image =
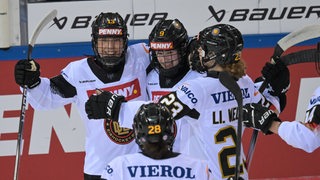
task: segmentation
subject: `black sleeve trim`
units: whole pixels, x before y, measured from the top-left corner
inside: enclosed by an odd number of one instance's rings
[[[177,98],[176,93],[177,92],[172,92],[167,95],[160,98],[159,102],[167,106],[170,111],[175,112],[181,107],[183,108],[177,111],[180,111],[176,114],[175,114],[173,118],[176,120],[177,120],[183,117],[184,116],[188,116],[192,118],[197,119],[199,118],[200,114],[197,110],[193,109],[191,109]]]
[[[62,75],[59,75],[50,79],[50,87],[52,92],[59,95],[64,98],[70,98],[75,96],[76,94],[77,96],[76,88],[73,86],[68,82],[64,79]]]

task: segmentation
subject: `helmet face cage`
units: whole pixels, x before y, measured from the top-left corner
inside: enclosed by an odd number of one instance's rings
[[[187,61],[187,47],[189,38],[186,30],[182,23],[177,19],[173,19],[175,20],[165,20],[158,22],[151,32],[149,36],[149,44],[152,58],[152,62],[154,66],[160,70],[164,70],[164,69],[159,62],[158,58],[157,57],[157,52],[162,54],[166,54],[166,52],[164,51],[177,50],[177,51],[178,56],[173,59],[173,61],[177,60],[179,61],[176,66],[187,62],[181,62],[183,61]],[[178,71],[173,67],[169,69],[168,68],[164,71],[169,72],[172,68],[174,71]]]
[[[199,52],[200,44],[198,38],[198,36],[194,36],[190,41],[188,47],[189,50],[187,51],[189,52],[188,59],[189,64],[190,68],[191,69],[196,71],[202,73],[206,72],[206,70],[201,61],[200,62]]]
[[[95,54],[97,60],[105,66],[110,67],[120,64],[120,62],[124,61],[128,40],[128,36],[127,27],[125,22],[121,16],[117,13],[100,13],[92,23],[92,35],[91,33],[92,38],[91,43],[92,41],[92,47]]]
[[[230,25],[224,24],[220,24],[211,26],[205,29],[199,33],[199,37],[200,45],[202,50],[201,57],[203,64],[210,61],[215,60],[215,63],[222,65],[232,64],[237,62],[240,60],[241,52],[243,48],[243,40],[242,35],[239,30],[234,27]]]
[[[171,147],[173,143],[175,138],[175,134],[174,121],[170,112],[167,107],[161,104],[155,103],[148,104],[142,105],[136,114],[134,118],[134,122],[133,126],[135,134],[136,142],[142,150],[145,143],[157,143],[164,142]]]

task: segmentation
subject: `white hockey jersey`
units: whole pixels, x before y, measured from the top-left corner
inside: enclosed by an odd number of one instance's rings
[[[236,137],[238,121],[237,112],[237,103],[232,93],[221,84],[218,78],[206,77],[208,78],[199,78],[185,82],[176,92],[176,96],[183,105],[196,110],[200,115],[197,121],[193,125],[192,127],[199,137],[202,142],[202,146],[200,147],[206,155],[209,162],[209,166],[213,174],[213,179],[226,179],[235,172],[235,159]],[[260,101],[262,97],[260,93],[256,89],[252,80],[247,75],[237,81],[241,89],[243,97],[243,104],[254,102],[256,103]],[[246,160],[242,148],[241,151],[241,169],[240,176],[245,179],[248,179],[248,175],[243,163]]]
[[[310,153],[312,152],[319,147],[320,147],[320,125],[317,126],[314,131],[312,131],[308,128],[298,121],[293,121],[291,122],[285,121],[280,124],[278,131],[279,136],[287,143],[292,146],[296,148],[298,148]],[[320,105],[320,87],[318,87],[314,92],[310,100],[307,108],[306,115],[304,122],[305,123],[310,123],[313,117],[314,113],[313,108],[318,105]]]
[[[238,118],[236,109],[238,106],[233,94],[222,85],[217,78],[205,77],[206,78],[201,77],[184,82],[176,91],[176,97],[173,93],[165,97],[161,102],[167,105],[173,105],[173,117],[182,112],[185,107],[196,110],[200,115],[197,120],[191,121],[190,127],[198,142],[196,146],[191,144],[190,148],[196,148],[204,154],[209,162],[209,167],[213,174],[213,179],[226,179],[235,173],[235,157],[237,125]],[[245,76],[237,81],[242,91],[243,97],[243,104],[259,102],[262,98],[262,96],[255,86],[253,82],[249,76]],[[121,104],[120,116],[120,125],[126,127],[130,124],[125,120],[130,114],[136,111],[135,107],[137,107],[146,102],[138,101],[125,103]],[[244,153],[242,148],[241,153],[241,171],[240,176],[245,179],[248,179],[248,174],[244,166],[245,158]],[[188,154],[195,157],[198,155],[191,152]],[[184,137],[184,139],[188,139],[190,137]]]
[[[50,80],[47,78],[41,78],[41,82],[40,85],[33,89],[29,89],[27,99],[34,109],[50,109],[63,106],[72,103],[76,104],[80,114],[80,115],[84,122],[86,130],[85,154],[84,172],[91,175],[101,175],[105,165],[105,163],[120,155],[138,152],[138,147],[134,141],[134,135],[132,130],[127,128],[120,128],[118,122],[108,122],[102,119],[100,120],[89,120],[85,111],[85,103],[88,99],[88,97],[94,93],[96,88],[111,91],[111,92],[125,96],[127,101],[134,100],[147,100],[146,85],[146,69],[150,62],[148,53],[145,44],[140,43],[129,46],[127,50],[125,66],[120,80],[106,84],[99,80],[91,70],[88,64],[87,58],[77,61],[72,62],[65,67],[62,71],[61,74],[70,84],[76,88],[77,95],[71,98],[63,98],[57,94],[53,94],[50,90]]]
[[[193,119],[188,116],[184,116],[176,122],[177,130],[175,141],[173,147],[173,152],[180,152],[186,154],[190,154],[197,158],[205,159],[204,154],[199,149],[193,147],[198,147],[199,142],[196,135],[195,135],[190,127],[189,123],[193,123],[196,119]],[[161,97],[170,93],[171,92],[176,90],[183,82],[200,77],[203,77],[207,74],[201,74],[193,70],[189,70],[185,76],[177,83],[171,88],[160,88],[159,75],[156,70],[152,70],[147,77],[147,90],[150,101],[157,102]]]
[[[111,180],[127,180],[131,179],[138,180],[160,180],[177,179],[181,180],[184,179],[207,180],[210,178],[210,173],[208,170],[207,162],[204,160],[195,159],[186,155],[181,154],[175,157],[170,158],[166,159],[156,160],[143,155],[142,153],[135,153],[122,156],[116,158],[107,165],[106,166],[103,172],[102,179]]]

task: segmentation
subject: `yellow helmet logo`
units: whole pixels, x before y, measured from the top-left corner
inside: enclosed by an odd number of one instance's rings
[[[164,36],[165,34],[165,32],[163,30],[159,32],[159,36]]]
[[[212,31],[212,35],[218,35],[220,33],[220,29],[218,28],[214,28]]]
[[[115,24],[116,23],[114,19],[108,19],[107,22],[109,24]]]

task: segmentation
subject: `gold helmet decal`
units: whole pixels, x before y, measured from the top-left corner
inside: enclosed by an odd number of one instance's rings
[[[107,19],[107,24],[115,24],[116,23],[115,19]]]
[[[163,30],[162,29],[159,33],[159,36],[162,37],[165,35],[165,31]]]
[[[214,28],[211,33],[212,33],[213,36],[216,36],[220,34],[220,29],[218,28]]]

